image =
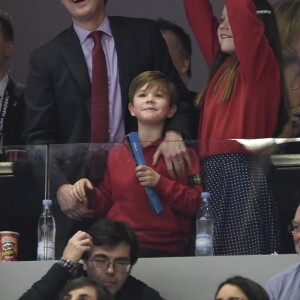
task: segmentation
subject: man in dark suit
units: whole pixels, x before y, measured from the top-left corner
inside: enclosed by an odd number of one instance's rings
[[[32,300],[39,299],[48,300],[57,299],[57,296],[68,280],[78,277],[87,277],[93,279],[108,289],[114,300],[164,300],[157,291],[131,275],[132,270],[139,257],[139,243],[136,235],[132,228],[126,223],[108,220],[98,220],[88,232],[79,231],[72,236],[68,242],[60,258],[41,279],[35,282],[30,289],[21,296],[18,300]],[[83,258],[83,264],[79,262]]]
[[[4,96],[1,100],[4,101],[6,95],[8,98],[8,102],[6,115],[4,119],[2,134],[2,146],[19,145],[23,145],[24,143],[22,135],[24,128],[24,98],[25,86],[17,82],[10,76],[6,74],[7,78],[7,83],[5,91]],[[2,80],[5,78],[3,76]]]
[[[14,31],[8,14],[0,10],[0,146],[19,145],[24,144],[22,136],[24,127],[23,120],[24,122],[24,96],[25,86],[18,83],[10,76],[6,73],[6,62],[11,55],[13,50],[14,40]]]
[[[9,15],[5,11],[0,11],[0,231],[17,231],[19,234],[18,260],[34,260],[36,257],[36,245],[37,241],[35,233],[38,216],[38,206],[34,204],[37,197],[34,191],[33,184],[33,179],[27,171],[26,165],[26,161],[14,161],[12,170],[7,170],[7,161],[13,159],[8,155],[8,151],[14,156],[13,160],[20,158],[20,152],[24,156],[23,148],[24,142],[22,136],[24,128],[24,96],[25,86],[16,82],[7,72],[7,61],[10,57],[12,53],[14,44],[14,29]]]
[[[154,21],[121,17],[107,17],[106,12],[106,0],[60,0],[72,17],[73,25],[64,31],[44,46],[34,51],[31,57],[25,100],[26,105],[25,140],[27,144],[62,144],[89,143],[91,139],[91,85],[92,63],[91,54],[94,43],[92,39],[88,36],[91,31],[100,30],[104,32],[101,42],[106,57],[108,78],[110,121],[109,142],[122,142],[126,134],[137,129],[136,120],[130,116],[127,106],[129,102],[127,93],[130,82],[138,74],[147,70],[158,70],[165,73],[176,83],[182,100],[184,100],[186,89],[173,65],[166,45]],[[184,171],[184,161],[187,166],[191,164],[182,137],[189,137],[189,126],[188,105],[181,101],[176,117],[168,125],[165,140],[174,142],[163,143],[154,157],[155,162],[160,154],[164,154],[170,174],[175,177],[174,168],[180,177]],[[91,212],[84,203],[76,201],[70,193],[71,185],[77,178],[68,179],[58,172],[55,181],[51,181],[52,188],[56,191],[56,197],[62,211],[69,217],[76,220],[91,216]],[[82,176],[82,172],[78,172],[78,177]]]

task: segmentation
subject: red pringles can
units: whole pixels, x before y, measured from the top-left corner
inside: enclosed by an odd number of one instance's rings
[[[7,231],[0,231],[0,261],[17,261],[18,245],[19,232]]]

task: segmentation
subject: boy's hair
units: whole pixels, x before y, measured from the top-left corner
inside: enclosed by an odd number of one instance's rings
[[[256,8],[258,17],[264,25],[266,38],[267,38],[277,60],[280,68],[281,78],[283,78],[283,72],[282,59],[281,46],[277,22],[273,8],[267,0],[252,0]],[[239,63],[237,56],[234,53],[234,58],[231,63],[230,67],[227,69],[214,88],[217,89],[220,82],[225,75],[229,79],[227,79],[221,101],[225,102],[229,101],[234,87]],[[208,81],[202,90],[198,94],[195,99],[195,103],[198,107],[202,105],[209,84],[219,68],[229,55],[224,53],[220,49],[216,55],[209,72]],[[281,131],[288,118],[288,102],[286,88],[283,79],[281,89],[283,94],[278,117],[277,128],[275,129],[274,136],[277,136]]]
[[[176,105],[178,98],[176,87],[172,81],[163,73],[158,71],[147,71],[140,74],[133,79],[130,85],[129,90],[129,95],[130,103],[133,103],[133,99],[135,94],[138,89],[147,84],[147,89],[149,89],[155,86],[157,86],[159,90],[160,90],[169,97],[170,102],[169,106]]]
[[[300,39],[300,1],[296,0],[289,0],[285,1],[281,1],[274,4],[274,9],[277,20],[282,49],[283,66],[295,60],[296,54],[293,43]]]
[[[88,232],[91,235],[94,246],[109,246],[114,247],[121,243],[127,244],[130,248],[130,264],[133,265],[135,264],[139,256],[139,245],[137,237],[134,231],[127,223],[123,222],[114,221],[106,219],[102,219],[94,223]]]
[[[155,21],[158,25],[161,32],[166,32],[168,31],[172,33],[176,38],[178,47],[178,51],[180,55],[183,59],[191,59],[192,53],[192,45],[190,35],[185,32],[183,28],[174,23],[169,21],[162,18],[160,18]],[[191,62],[188,71],[187,69],[187,74],[190,78],[192,74],[191,69]]]
[[[9,15],[9,14],[1,10],[0,11],[0,31],[2,32],[4,39],[6,42],[10,41],[14,41],[14,31],[10,16]]]

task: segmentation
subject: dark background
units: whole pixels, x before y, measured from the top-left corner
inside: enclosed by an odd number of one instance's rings
[[[12,17],[15,29],[15,47],[14,54],[8,65],[12,69],[12,73],[16,80],[25,83],[27,74],[29,56],[32,50],[45,43],[65,28],[71,24],[71,19],[59,0],[0,0],[0,9],[7,11]],[[207,68],[203,60],[198,46],[194,38],[186,18],[182,0],[109,0],[107,6],[107,10],[110,15],[119,15],[135,17],[143,17],[155,19],[162,17],[176,23],[184,28],[191,36],[193,45],[192,68],[192,78],[189,85],[190,90],[198,91],[206,80],[207,74]],[[223,1],[219,0],[213,0],[212,3],[215,9],[216,15],[220,16],[223,6]],[[272,0],[271,3],[276,3]]]

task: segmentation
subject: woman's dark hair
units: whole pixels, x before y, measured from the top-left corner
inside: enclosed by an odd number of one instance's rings
[[[81,278],[76,278],[68,282],[67,282],[65,286],[61,292],[59,297],[57,298],[60,300],[68,300],[69,298],[68,294],[72,291],[81,288],[86,287],[90,287],[94,288],[96,292],[97,300],[113,300],[112,296],[111,295],[107,289],[94,280],[89,278],[83,277],[79,277]]]
[[[223,286],[227,284],[236,286],[237,287],[246,295],[249,300],[270,300],[270,299],[267,293],[262,286],[250,279],[240,276],[236,276],[229,278],[220,284],[216,292],[215,297],[215,299],[219,291]]]

